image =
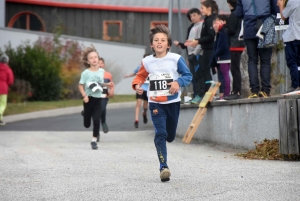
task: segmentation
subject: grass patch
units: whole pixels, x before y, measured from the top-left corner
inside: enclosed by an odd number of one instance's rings
[[[30,112],[46,110],[69,107],[78,106],[82,105],[82,100],[80,99],[78,100],[65,100],[55,101],[35,102],[15,103],[8,103],[7,107],[5,111],[4,116],[9,115],[25,113]],[[110,98],[109,103],[128,102],[132,102],[136,100],[134,95],[116,95],[112,98]]]
[[[299,155],[289,154],[288,155],[280,154],[279,149],[279,140],[277,139],[270,140],[266,139],[259,143],[258,142],[254,142],[255,145],[255,149],[253,150],[249,150],[249,151],[245,153],[239,153],[234,155],[241,157],[242,157],[246,159],[268,160],[299,160],[300,158],[300,156]]]

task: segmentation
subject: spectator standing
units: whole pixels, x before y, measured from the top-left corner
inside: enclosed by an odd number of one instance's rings
[[[231,11],[231,13],[229,16],[228,21],[229,22],[224,25],[224,29],[227,34],[228,34],[229,38],[230,48],[231,64],[232,84],[232,90],[230,95],[223,98],[226,100],[230,100],[237,99],[241,98],[242,78],[241,79],[240,62],[242,53],[245,49],[245,45],[243,40],[239,40],[239,34],[241,30],[241,26],[242,20],[236,17],[236,1],[238,0],[227,0],[228,5]]]
[[[288,93],[300,90],[299,85],[300,87],[300,0],[278,0],[277,3],[280,9],[281,17],[283,20],[287,20],[289,17],[289,26],[282,36],[285,46],[285,53],[287,65],[290,70],[291,82],[291,87],[284,93]]]
[[[248,59],[248,69],[250,86],[251,90],[251,95],[247,98],[269,97],[271,88],[270,78],[271,70],[271,62],[272,48],[257,48],[259,40],[256,36],[258,30],[256,25],[258,21],[263,21],[271,15],[271,14],[276,16],[279,11],[277,5],[277,0],[237,0],[236,17],[244,19],[244,32],[243,36],[245,44],[247,49]],[[261,88],[260,85],[258,75],[258,61],[260,58],[260,74]]]
[[[186,46],[182,43],[176,40],[173,43],[177,46],[187,50],[189,66],[190,70],[193,75],[193,79],[192,81],[193,87],[193,91],[194,93],[193,98],[195,98],[195,95],[197,91],[198,79],[197,71],[200,67],[201,57],[203,53],[202,48],[201,50],[201,45],[198,44],[196,47]],[[202,26],[203,22],[202,21],[202,16],[199,9],[197,8],[193,8],[188,11],[187,16],[187,17],[192,23],[189,27],[187,33],[187,40],[191,40],[196,38],[200,38],[201,34]]]
[[[201,101],[205,94],[208,90],[210,86],[204,82],[208,81],[212,81],[212,77],[210,71],[210,67],[209,63],[212,56],[214,44],[215,36],[215,32],[213,28],[213,23],[218,13],[218,6],[214,0],[206,0],[201,3],[201,12],[203,16],[205,16],[201,32],[201,37],[196,39],[186,41],[184,46],[189,46],[196,47],[199,43],[203,50],[203,55],[201,61],[200,67],[197,73],[199,79],[196,93],[195,98],[190,102],[193,104],[197,104]],[[213,73],[215,74],[214,68],[212,68]]]
[[[9,90],[9,86],[13,84],[14,80],[14,75],[12,71],[8,65],[9,61],[9,57],[6,55],[2,55],[0,58],[0,126],[4,126],[6,124],[3,120],[3,116],[6,108],[7,106],[7,98]]]
[[[227,20],[227,17],[224,15],[219,15],[214,22],[213,26],[216,33],[216,41],[215,39],[213,54],[211,59],[210,66],[215,67],[217,67],[218,71],[218,76],[219,80],[221,83],[220,92],[218,100],[224,100],[224,96],[228,96],[230,92],[230,78],[229,74],[230,70],[230,52],[229,47],[228,36],[225,32],[223,27]]]

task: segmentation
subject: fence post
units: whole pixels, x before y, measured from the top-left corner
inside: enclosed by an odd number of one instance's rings
[[[300,100],[292,99],[285,99],[281,100],[278,100],[277,105],[278,105],[279,117],[279,126],[280,140],[279,138],[280,144],[280,153],[283,154],[299,154],[299,125],[298,114],[300,114],[300,107],[296,106],[300,104]]]

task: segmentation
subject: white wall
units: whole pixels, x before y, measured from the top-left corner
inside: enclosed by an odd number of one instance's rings
[[[89,39],[85,38],[68,36],[62,36],[61,38],[69,40],[73,40],[77,41],[84,46],[87,47],[93,44],[97,50],[100,56],[104,58],[107,64],[114,63],[121,68],[119,72],[123,72],[126,74],[132,73],[135,68],[139,65],[143,56],[145,52],[145,47],[138,45],[129,45],[124,43],[110,42],[106,41]],[[7,28],[0,28],[0,47],[3,51],[5,46],[10,42],[13,48],[17,47],[19,45],[24,41],[29,41],[32,43],[38,40],[39,36],[51,36],[53,35],[41,32],[34,32],[30,31]],[[131,83],[132,79],[123,79],[116,85],[115,92],[117,94],[136,94],[131,88]]]

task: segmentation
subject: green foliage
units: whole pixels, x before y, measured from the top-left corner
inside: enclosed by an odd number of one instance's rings
[[[29,82],[32,88],[32,95],[31,99],[34,100],[47,101],[54,100],[58,100],[60,96],[61,90],[61,80],[59,76],[60,70],[62,65],[62,61],[59,55],[54,52],[48,52],[42,47],[37,45],[33,46],[28,43],[30,42],[25,42],[20,45],[15,49],[12,48],[10,44],[6,47],[5,53],[10,57],[10,62],[9,64],[13,71],[16,78]]]

